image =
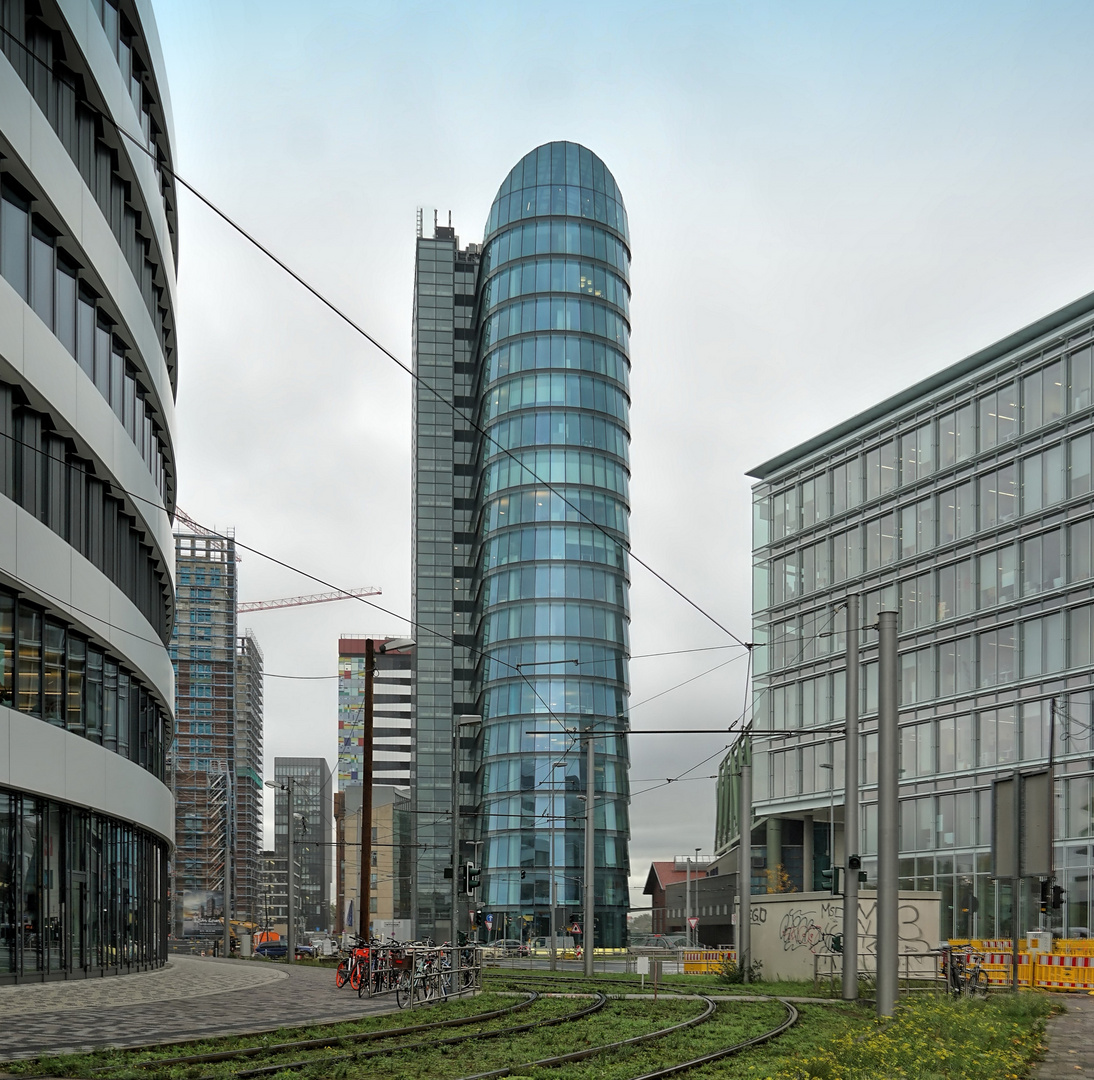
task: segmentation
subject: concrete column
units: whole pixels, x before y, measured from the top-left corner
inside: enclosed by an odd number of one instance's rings
[[[778,883],[777,872],[778,868],[782,863],[782,822],[780,818],[772,817],[766,820],[766,830],[768,883],[769,889],[773,882],[776,887]]]
[[[802,890],[807,892],[813,890],[814,872],[814,820],[812,814],[805,814],[803,818],[803,875]]]

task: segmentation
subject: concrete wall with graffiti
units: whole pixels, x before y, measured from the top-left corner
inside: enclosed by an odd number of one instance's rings
[[[752,896],[751,901],[752,951],[754,960],[761,960],[763,978],[806,979],[814,976],[814,956],[826,958],[832,955],[833,935],[843,934],[843,899],[824,892],[806,893],[796,892]],[[925,954],[939,945],[941,894],[936,892],[900,892],[898,917],[901,953],[915,954],[908,960],[901,958],[901,975],[907,965],[910,975],[927,974],[936,967],[937,959]],[[859,950],[862,974],[874,974],[876,946],[876,893],[862,890],[859,897]],[[831,963],[823,958],[819,966],[824,973],[831,971]],[[838,957],[834,969],[839,972]]]

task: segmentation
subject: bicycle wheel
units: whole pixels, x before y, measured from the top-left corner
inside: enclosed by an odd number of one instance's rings
[[[359,972],[357,991],[359,997],[367,996],[371,996],[372,990],[371,980],[372,978],[370,969],[367,962],[363,962],[358,968]]]
[[[339,962],[336,970],[335,977],[336,987],[340,989],[345,985],[349,978],[349,971],[350,965],[348,959],[344,959]]]
[[[395,988],[397,1007],[404,1008],[411,1006],[413,1002],[412,995],[413,986],[411,977],[409,972],[404,971],[399,974]]]
[[[989,984],[986,972],[978,968],[970,974],[970,993],[983,997],[987,996]]]
[[[351,988],[359,992],[362,978],[362,971],[360,962],[354,962],[350,970],[350,982]]]

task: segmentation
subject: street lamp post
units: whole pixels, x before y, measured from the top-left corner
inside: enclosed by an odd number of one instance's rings
[[[830,803],[829,828],[829,862],[831,871],[833,875],[833,889],[835,885],[836,864],[835,859],[834,805],[835,783],[834,760],[832,760],[833,750],[833,744],[830,740],[828,745],[830,761],[825,763],[819,763],[819,767],[829,771]]]
[[[265,781],[265,787],[284,790],[287,798],[287,953],[286,959],[290,964],[295,962],[295,896],[294,813],[294,799],[295,777],[287,775],[280,784],[275,781]]]
[[[586,802],[584,876],[584,934],[583,945],[584,973],[587,978],[593,978],[593,962],[595,907],[595,741],[591,728],[586,734]]]

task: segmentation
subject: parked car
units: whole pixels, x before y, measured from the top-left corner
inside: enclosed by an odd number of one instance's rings
[[[665,949],[678,949],[687,947],[687,937],[683,934],[663,934],[639,933],[630,935],[629,944],[630,948]]]
[[[484,956],[495,957],[529,956],[530,951],[528,945],[517,939],[497,939],[485,945]]]
[[[255,957],[264,957],[268,959],[284,959],[287,955],[288,949],[287,942],[283,940],[264,942],[255,947],[254,952]],[[312,946],[300,944],[295,949],[297,959],[311,958],[315,951]]]

